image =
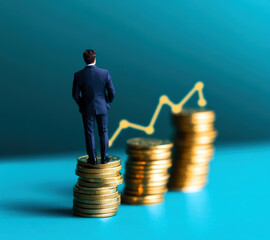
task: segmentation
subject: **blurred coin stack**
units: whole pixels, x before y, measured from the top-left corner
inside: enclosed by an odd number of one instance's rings
[[[184,109],[178,114],[173,114],[172,121],[176,131],[174,141],[173,165],[171,171],[171,175],[168,186],[170,190],[180,190],[186,192],[192,192],[201,190],[207,182],[207,177],[209,169],[209,161],[212,159],[214,148],[212,144],[217,136],[217,132],[214,128],[215,114],[213,111],[204,109]]]
[[[115,215],[117,211],[120,204],[120,195],[117,190],[117,186],[123,182],[122,175],[118,172],[121,168],[121,158],[114,156],[109,156],[110,160],[107,164],[100,164],[101,159],[99,155],[97,158],[98,164],[94,165],[87,163],[87,155],[78,158],[77,163],[76,175],[80,176],[79,177],[77,184],[74,186],[73,191],[74,198],[73,203],[73,208],[74,214],[83,217],[95,218],[104,217],[109,217]]]
[[[126,151],[128,155],[125,168],[125,186],[122,198],[122,202],[128,204],[141,205],[162,203],[164,193],[168,190],[167,185],[169,177],[168,170],[171,166],[171,149],[173,145],[171,141],[151,138],[135,138],[127,140],[127,147]]]

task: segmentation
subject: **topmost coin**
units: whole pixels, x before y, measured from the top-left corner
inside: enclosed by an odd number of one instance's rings
[[[164,149],[164,150],[172,148],[173,144],[172,142],[168,140],[164,140],[155,138],[149,138],[137,137],[139,138],[134,138],[127,140],[127,147],[131,149],[143,150],[160,149]]]
[[[84,155],[86,156],[82,156],[77,159],[78,165],[82,166],[83,167],[100,168],[107,168],[116,167],[120,165],[121,163],[121,158],[117,156],[115,156],[109,155],[110,161],[108,163],[104,164],[100,164],[101,162],[101,156],[99,155],[97,156],[97,160],[98,164],[94,165],[87,163],[87,161],[88,155]]]
[[[174,114],[173,117],[175,121],[182,121],[187,120],[191,123],[197,123],[197,122],[201,123],[206,121],[207,122],[213,122],[215,119],[215,115],[214,111],[203,108],[195,109],[189,108],[191,109],[184,109],[178,114]]]

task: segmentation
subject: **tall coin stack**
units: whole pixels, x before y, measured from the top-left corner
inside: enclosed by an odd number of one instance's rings
[[[117,190],[117,186],[123,182],[122,175],[119,171],[122,167],[120,158],[116,156],[109,156],[110,160],[107,164],[99,164],[93,165],[87,162],[88,155],[77,158],[77,164],[76,175],[80,176],[79,177],[77,184],[74,186],[73,191],[74,198],[73,203],[73,208],[74,214],[83,217],[95,218],[104,217],[109,217],[115,215],[121,202],[120,195]],[[101,159],[99,155],[97,158],[98,163],[100,163]]]
[[[172,165],[171,158],[171,149],[173,145],[171,141],[151,138],[135,138],[127,140],[127,147],[126,151],[129,156],[126,162],[125,171],[125,186],[122,198],[122,202],[128,204],[141,205],[162,203],[164,193],[168,190],[167,185],[169,177],[168,170]]]
[[[215,114],[213,111],[204,109],[185,109],[178,114],[172,114],[172,121],[176,131],[174,142],[173,165],[171,171],[171,175],[168,186],[170,190],[178,190],[186,192],[192,192],[201,190],[206,185],[209,168],[209,163],[212,158],[214,149],[212,144],[217,135],[217,131],[214,128],[213,124],[215,120]]]

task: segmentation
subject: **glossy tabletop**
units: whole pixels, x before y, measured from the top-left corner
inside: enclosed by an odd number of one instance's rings
[[[159,205],[138,206],[121,205],[115,217],[100,219],[90,219],[75,217],[72,213],[72,189],[77,179],[75,173],[76,159],[80,154],[59,155],[27,157],[5,158],[0,158],[0,239],[7,239],[99,239],[186,239],[219,239],[270,239],[270,142],[261,144],[247,145],[221,146],[216,147],[215,157],[210,164],[209,184],[201,192],[193,193],[169,192],[165,195],[165,201]],[[123,150],[118,151],[114,150],[110,153],[121,156],[124,164],[126,156]],[[124,185],[119,188],[120,192]]]

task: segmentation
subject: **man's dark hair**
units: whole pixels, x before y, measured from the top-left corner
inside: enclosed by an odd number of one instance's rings
[[[84,51],[83,56],[84,60],[86,64],[90,64],[94,62],[96,57],[96,53],[95,51],[91,49],[88,49]]]

